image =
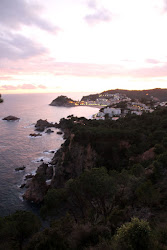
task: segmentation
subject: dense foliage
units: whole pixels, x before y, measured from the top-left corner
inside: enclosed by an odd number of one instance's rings
[[[0,220],[0,232],[1,236],[0,249],[91,249],[137,250],[158,249],[167,249],[167,202],[166,198],[167,194],[167,108],[161,108],[152,113],[145,113],[141,116],[129,115],[116,121],[113,121],[109,119],[104,121],[88,120],[84,118],[78,118],[71,116],[60,121],[60,127],[75,135],[73,138],[74,142],[85,147],[89,144],[94,149],[98,156],[94,166],[75,178],[68,180],[63,188],[50,188],[46,195],[40,211],[42,218],[50,222],[50,226],[44,229],[40,227],[39,221],[35,216],[23,211],[11,215]],[[63,147],[69,147],[69,140],[68,136]],[[66,160],[71,161],[70,157]]]

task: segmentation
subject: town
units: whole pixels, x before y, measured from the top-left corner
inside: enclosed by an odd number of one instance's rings
[[[132,99],[123,94],[118,93],[112,94],[104,93],[106,94],[98,94],[94,95],[94,101],[92,97],[92,96],[85,98],[78,103],[76,103],[76,105],[89,106],[101,108],[100,109],[98,113],[93,115],[94,120],[95,119],[104,119],[111,118],[112,120],[116,120],[120,118],[120,117],[124,117],[128,114],[133,114],[140,115],[144,112],[152,112],[159,106],[167,106],[167,101],[165,102],[160,102],[158,98],[151,96],[150,100],[145,99],[141,100],[136,99]]]

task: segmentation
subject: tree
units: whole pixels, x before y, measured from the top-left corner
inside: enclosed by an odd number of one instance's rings
[[[149,179],[148,181],[146,181],[142,183],[137,187],[136,192],[135,192],[139,203],[142,205],[152,206],[153,205],[158,203],[160,195],[159,194],[159,190],[155,189],[155,188]]]
[[[50,189],[47,193],[44,199],[44,204],[41,209],[40,212],[41,216],[44,218],[48,215],[53,215],[58,214],[59,209],[63,206],[66,201],[66,190],[62,188],[63,189]]]
[[[41,226],[40,221],[35,215],[30,212],[24,211],[16,211],[15,213],[6,217],[2,219],[1,220],[1,227],[0,234],[1,242],[0,247],[6,245],[7,243],[7,249],[22,249],[22,248],[24,241],[31,237],[34,233],[38,231],[40,227]]]
[[[90,171],[86,171],[79,177],[75,180],[73,180],[68,183],[68,187],[69,197],[73,203],[79,207],[80,207],[82,215],[85,217],[85,211],[88,210],[83,208],[85,207],[89,208],[88,207],[92,210],[94,217],[95,218],[99,218],[97,217],[101,216],[106,220],[107,217],[110,213],[113,206],[112,202],[114,198],[114,195],[116,191],[116,186],[114,181],[112,177],[108,174],[106,169],[104,168],[95,168]]]
[[[129,222],[124,224],[118,229],[116,234],[114,237],[114,249],[117,250],[146,250],[151,249],[151,240],[152,242],[151,230],[148,222],[143,220],[139,220],[138,218],[134,218]]]
[[[65,250],[69,249],[66,239],[65,239],[54,229],[46,229],[42,232],[38,232],[40,233],[35,234],[31,240],[28,245],[27,250],[61,250]]]

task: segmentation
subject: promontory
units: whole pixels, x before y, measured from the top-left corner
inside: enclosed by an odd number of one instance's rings
[[[58,106],[62,107],[60,106],[67,107],[73,107],[79,104],[78,103],[78,102],[73,100],[70,98],[69,98],[66,96],[60,95],[62,96],[59,96],[50,103],[51,106]]]

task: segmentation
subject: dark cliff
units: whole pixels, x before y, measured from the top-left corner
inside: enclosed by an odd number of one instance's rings
[[[97,153],[92,148],[90,144],[84,146],[74,141],[74,134],[70,134],[68,131],[68,137],[65,142],[61,147],[55,154],[50,164],[43,164],[38,168],[37,173],[32,179],[27,190],[26,191],[23,197],[27,200],[32,201],[38,203],[42,201],[49,187],[54,187],[59,188],[64,186],[69,179],[78,177],[84,170],[92,168],[95,164],[97,157]],[[67,137],[67,130],[66,135]]]
[[[97,154],[90,144],[84,146],[74,141],[74,134],[71,134],[62,147],[55,155],[51,163],[54,167],[54,173],[52,179],[51,186],[54,187],[63,187],[67,180],[72,179],[70,178],[75,178],[81,174],[84,170],[92,168],[95,164],[97,158]]]

